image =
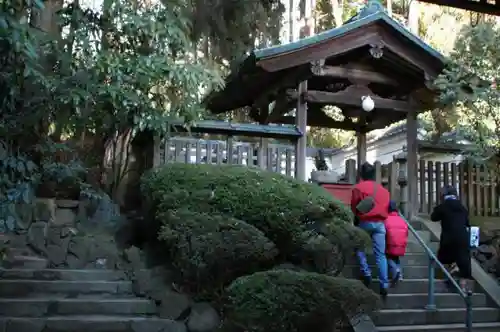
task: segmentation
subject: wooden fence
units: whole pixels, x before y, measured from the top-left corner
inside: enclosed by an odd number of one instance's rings
[[[418,181],[419,185],[419,190],[420,212],[425,213],[430,213],[432,209],[440,200],[440,189],[445,185],[451,185],[458,189],[460,200],[468,209],[471,216],[500,216],[498,176],[494,170],[488,168],[484,165],[474,165],[468,162],[456,163],[445,163],[420,160],[418,170],[419,177]]]
[[[500,189],[498,176],[494,170],[485,168],[485,165],[474,165],[468,162],[458,163],[434,162],[432,161],[420,160],[418,166],[418,179],[417,183],[418,191],[419,213],[431,214],[432,210],[440,201],[440,190],[446,185],[452,185],[457,189],[460,199],[469,211],[470,216],[487,217],[496,217],[500,216],[500,204],[499,195]],[[376,173],[377,181],[385,186],[390,192],[393,199],[399,202],[400,198],[400,191],[397,179],[399,171],[397,162],[393,162],[385,165],[375,162]],[[356,163],[353,159],[346,162],[346,177],[349,182],[353,182],[356,174]]]
[[[260,145],[258,142],[254,143],[210,140],[203,140],[181,137],[173,137],[163,143],[160,152],[160,163],[165,164],[171,162],[178,162],[200,164],[200,163],[219,164],[231,164],[259,166],[270,171],[293,176],[295,172],[295,150],[294,145],[270,144],[264,149],[260,149]]]

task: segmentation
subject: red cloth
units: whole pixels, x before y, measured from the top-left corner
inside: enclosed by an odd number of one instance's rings
[[[388,255],[400,257],[405,255],[405,253],[408,241],[408,226],[404,220],[400,217],[398,212],[391,212],[385,222],[386,234],[386,254]]]
[[[388,211],[390,200],[390,195],[387,189],[385,189],[382,185],[378,184],[373,181],[362,181],[355,185],[352,191],[351,206],[353,213],[358,217],[360,222],[368,221],[371,222],[384,222],[388,215]],[[367,197],[373,196],[375,186],[377,186],[376,194],[374,198],[375,204],[374,208],[369,212],[365,214],[361,214],[356,208],[357,204],[362,200]]]

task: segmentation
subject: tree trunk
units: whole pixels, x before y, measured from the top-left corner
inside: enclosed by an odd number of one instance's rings
[[[419,16],[420,12],[419,5],[418,1],[412,0],[414,1],[411,1],[409,6],[407,24],[410,31],[414,34],[418,36],[419,34]]]
[[[339,0],[331,0],[331,4],[333,11],[335,26],[336,27],[340,27],[343,23],[342,15],[343,13],[343,8],[340,3]]]

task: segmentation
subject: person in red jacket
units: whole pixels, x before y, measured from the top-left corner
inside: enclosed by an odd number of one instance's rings
[[[408,226],[405,220],[400,216],[399,211],[395,202],[391,200],[389,207],[389,214],[385,222],[386,234],[386,253],[389,269],[392,276],[392,285],[395,286],[402,278],[402,272],[401,268],[400,257],[404,256],[405,254],[408,241]]]
[[[360,166],[360,176],[361,180],[355,185],[352,191],[351,206],[353,212],[358,226],[364,230],[371,236],[376,263],[379,271],[380,287],[380,294],[384,300],[387,295],[387,290],[389,286],[388,273],[388,268],[386,256],[386,231],[384,223],[388,216],[388,212],[390,197],[389,191],[381,185],[375,182],[375,167],[367,162]],[[359,249],[356,253],[359,261],[364,284],[368,286],[372,283],[371,270],[368,264],[365,253]],[[362,202],[368,202],[369,209],[366,211],[366,203],[362,210]]]

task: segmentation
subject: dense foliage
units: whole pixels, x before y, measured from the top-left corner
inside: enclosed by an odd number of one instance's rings
[[[164,212],[158,216],[164,222],[159,233],[159,237],[170,250],[171,260],[177,272],[182,280],[187,281],[190,289],[199,293],[204,290],[210,290],[229,283],[237,277],[253,271],[272,266],[277,253],[275,246],[261,231],[243,221],[224,216],[193,212],[185,209]]]
[[[255,168],[227,165],[193,164],[171,164],[144,176],[142,183],[142,192],[148,202],[148,208],[156,213],[145,228],[161,233],[163,239],[169,238],[176,229],[194,228],[198,227],[202,233],[208,232],[214,237],[219,237],[223,226],[207,226],[208,219],[221,215],[228,219],[225,223],[241,222],[239,227],[254,227],[262,232],[280,251],[276,261],[291,261],[313,271],[336,274],[342,270],[344,255],[351,254],[356,247],[364,246],[367,237],[351,225],[352,215],[350,211],[344,204],[333,199],[329,193],[317,185],[301,182],[289,177]],[[190,212],[184,212],[185,218],[176,217],[174,211],[186,209]],[[221,224],[223,219],[215,219],[215,224]],[[211,227],[215,227],[216,231],[210,232]],[[246,244],[248,250],[255,250]]]
[[[153,230],[146,242],[153,242],[159,236],[161,247],[176,269],[180,282],[189,289],[211,299],[220,299],[221,290],[233,282],[227,291],[227,309],[233,323],[249,331],[286,331],[292,325],[294,331],[303,331],[314,322],[327,326],[346,317],[366,305],[369,310],[374,304],[375,295],[356,281],[332,278],[343,270],[345,257],[368,243],[366,234],[352,225],[352,214],[344,204],[333,199],[329,193],[319,186],[257,168],[227,165],[173,163],[150,172],[143,176],[141,189],[145,199],[147,212],[155,212],[143,225],[144,229]],[[292,264],[303,273],[293,274],[272,267]],[[344,308],[341,316],[325,317],[325,313],[339,312],[340,307]],[[255,273],[270,270],[269,274]],[[299,321],[303,313],[305,322]],[[274,301],[274,305],[266,306]]]
[[[363,286],[359,281],[342,279],[310,272],[298,272],[287,270],[277,270],[256,273],[236,279],[227,289],[224,304],[225,319],[221,330],[235,332],[305,332],[309,331],[326,332],[332,331],[334,326],[361,312],[372,312],[379,304],[378,296]]]
[[[473,142],[474,150],[467,151],[471,156],[482,159],[500,155],[500,88],[497,84],[499,75],[500,55],[498,51],[498,44],[500,40],[500,28],[494,21],[486,21],[476,25],[465,27],[456,41],[454,50],[450,55],[450,63],[448,67],[435,83],[441,92],[439,100],[445,107],[444,120],[452,127],[456,128],[461,136]]]
[[[220,2],[170,0],[157,3],[138,0],[105,0],[99,8],[90,8],[78,0],[68,2],[48,1],[23,1],[1,0],[0,8],[0,220],[7,221],[10,229],[16,222],[13,203],[30,201],[35,192],[40,195],[57,196],[58,188],[72,186],[74,192],[70,195],[78,197],[81,191],[90,194],[85,174],[87,168],[98,169],[94,189],[103,189],[113,196],[118,185],[128,172],[129,144],[139,131],[147,130],[167,132],[169,119],[180,118],[187,122],[201,116],[204,111],[200,106],[200,99],[205,91],[221,85],[220,75],[230,60],[239,58],[265,36],[268,42],[278,35],[277,24],[282,8],[279,2],[271,1],[246,2],[242,1]],[[234,24],[243,17],[253,24]]]

